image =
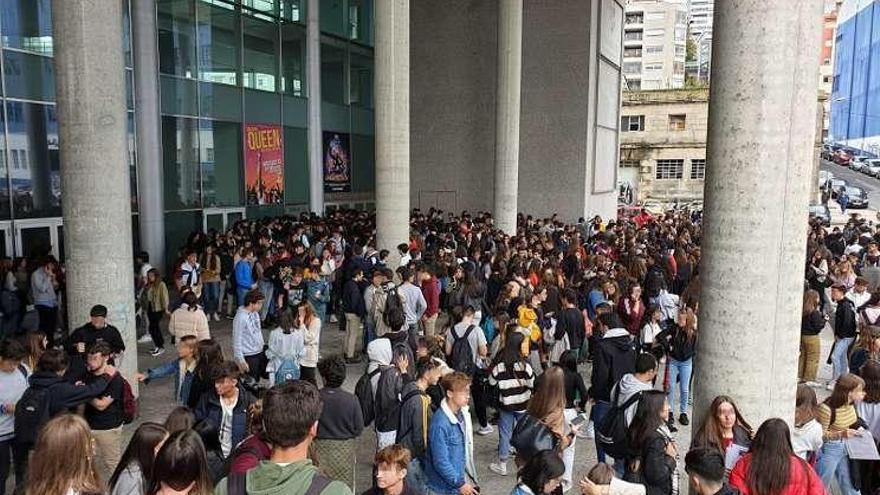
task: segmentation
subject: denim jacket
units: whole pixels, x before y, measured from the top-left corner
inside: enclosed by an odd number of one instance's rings
[[[468,407],[462,408],[461,415],[464,419],[463,423],[452,413],[445,399],[441,404],[441,410],[433,415],[429,432],[429,460],[427,464],[428,486],[434,492],[445,495],[458,495],[460,487],[471,480],[476,484],[476,471],[473,460],[473,431]]]
[[[147,384],[152,380],[174,375],[174,399],[180,404],[186,405],[191,389],[193,380],[195,365],[195,360],[188,369],[183,361],[178,359],[166,363],[155,368],[152,368],[147,371],[144,383]]]

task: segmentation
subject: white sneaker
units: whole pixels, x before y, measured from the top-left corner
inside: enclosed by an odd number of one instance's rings
[[[338,320],[336,316],[332,314],[330,315],[329,321],[332,323],[338,323]]]
[[[141,338],[139,338],[137,342],[140,343],[152,343],[152,339],[150,335],[147,333],[148,334],[144,334]]]
[[[151,352],[150,354],[154,357],[156,357],[164,353],[166,349],[162,348],[154,348]]]
[[[507,476],[507,471],[506,462],[492,462],[489,466],[489,470],[493,472],[502,476]]]
[[[487,426],[481,427],[475,433],[481,436],[485,436],[490,434],[494,432],[494,428],[490,425],[485,425]]]
[[[220,321],[220,317],[218,313],[214,312],[216,313],[213,313],[213,317],[214,321],[218,322]]]

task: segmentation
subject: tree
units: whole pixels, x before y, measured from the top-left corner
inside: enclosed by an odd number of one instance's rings
[[[690,62],[691,61],[695,61],[697,58],[697,50],[698,48],[696,42],[689,36],[686,41],[686,61]]]

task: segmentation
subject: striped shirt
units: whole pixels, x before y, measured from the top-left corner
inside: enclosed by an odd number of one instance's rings
[[[855,407],[851,404],[842,406],[834,411],[834,420],[832,425],[832,414],[829,405],[822,403],[817,410],[817,418],[822,427],[824,440],[836,440],[841,439],[839,433],[852,427],[857,423],[858,419]]]
[[[513,369],[508,369],[504,362],[497,363],[493,368],[489,377],[490,386],[497,386],[499,390],[499,401],[502,409],[512,412],[518,412],[525,411],[529,400],[531,397],[534,384],[534,373],[529,363],[522,361],[514,364]]]

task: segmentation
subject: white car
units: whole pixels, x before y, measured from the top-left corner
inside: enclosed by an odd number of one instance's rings
[[[875,177],[880,177],[880,159],[868,159],[865,167],[863,167],[862,172],[868,175]]]

